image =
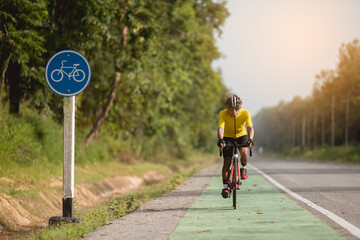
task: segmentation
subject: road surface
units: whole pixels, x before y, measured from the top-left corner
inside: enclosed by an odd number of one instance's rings
[[[238,207],[235,211],[232,207],[232,199],[222,199],[220,195],[222,186],[220,166],[216,165],[205,169],[178,187],[174,191],[144,205],[138,210],[105,226],[86,236],[85,239],[227,239],[235,238],[256,239],[358,239],[356,234],[360,226],[360,165],[303,162],[261,158],[257,157],[248,168],[249,179],[245,180],[238,195]],[[332,220],[313,208],[315,206],[329,211],[339,219]],[[351,225],[353,229],[335,222],[340,220]],[[300,202],[302,197],[314,204]],[[301,196],[299,201],[292,194]]]

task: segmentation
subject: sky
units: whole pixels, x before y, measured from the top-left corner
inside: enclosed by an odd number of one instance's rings
[[[360,40],[360,0],[228,0],[226,6],[230,13],[224,25],[222,35],[217,38],[217,45],[223,56],[212,64],[215,70],[220,69],[223,80],[231,92],[237,94],[243,101],[243,108],[249,110],[254,117],[263,107],[275,106],[282,100],[289,102],[296,96],[306,97],[311,95],[315,76],[323,70],[335,70],[338,62],[339,50],[342,43],[349,43],[356,38]]]

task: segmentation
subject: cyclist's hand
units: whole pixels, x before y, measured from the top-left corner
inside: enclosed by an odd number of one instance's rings
[[[245,144],[249,145],[247,146],[253,149],[255,145],[252,139],[248,139],[247,143]]]
[[[219,139],[218,143],[217,144],[218,147],[220,148],[224,148],[226,144],[224,140],[223,139]]]

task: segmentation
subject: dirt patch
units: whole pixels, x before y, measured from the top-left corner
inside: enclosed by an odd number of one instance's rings
[[[58,179],[51,179],[50,182],[49,187],[50,185],[50,188],[62,187],[63,185],[63,184],[62,180]]]
[[[55,179],[51,179],[48,191],[39,191],[34,199],[20,200],[4,193],[0,193],[0,234],[5,233],[6,230],[19,231],[29,230],[34,227],[47,226],[49,217],[62,215],[62,181]],[[75,186],[74,194],[74,198],[79,209],[95,206],[98,203],[106,200],[117,195],[129,193],[133,190],[138,188],[144,183],[148,184],[160,182],[166,178],[160,172],[156,171],[150,170],[142,178],[134,176],[126,176],[106,177],[102,182],[88,183],[83,183]],[[2,178],[1,181],[11,185],[13,184],[11,180]]]
[[[161,172],[154,170],[150,170],[146,172],[143,178],[146,184],[151,184],[158,183],[162,182],[165,178],[165,176],[161,174]]]
[[[14,181],[10,179],[3,177],[1,178],[0,179],[0,184],[6,186],[13,188],[14,186]]]
[[[53,192],[46,194],[42,192],[38,192],[38,196],[40,197],[42,202],[45,204],[42,204],[47,206],[45,207],[51,208],[46,212],[54,212],[58,211],[58,213],[61,209],[62,205],[61,196],[59,199],[59,196]]]
[[[106,200],[116,195],[127,193],[134,189],[138,188],[144,181],[142,178],[129,176],[116,176],[118,177],[105,178],[104,181],[95,183],[84,183],[79,185],[75,187],[75,198],[80,208],[94,206],[97,202]]]
[[[32,222],[36,222],[40,220],[35,216],[31,215],[25,208],[19,200],[17,200],[10,196],[4,193],[0,193],[0,219],[2,225],[7,228],[17,229],[20,230],[28,227],[31,226]]]

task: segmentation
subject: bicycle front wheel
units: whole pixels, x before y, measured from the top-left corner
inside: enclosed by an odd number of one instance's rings
[[[233,176],[232,182],[233,180],[233,206],[235,210],[236,208],[236,200],[237,184],[237,177],[236,177],[238,174],[238,169],[237,169],[238,167],[236,161],[234,161],[233,166],[234,164],[233,169],[234,171],[233,174],[232,178]]]

